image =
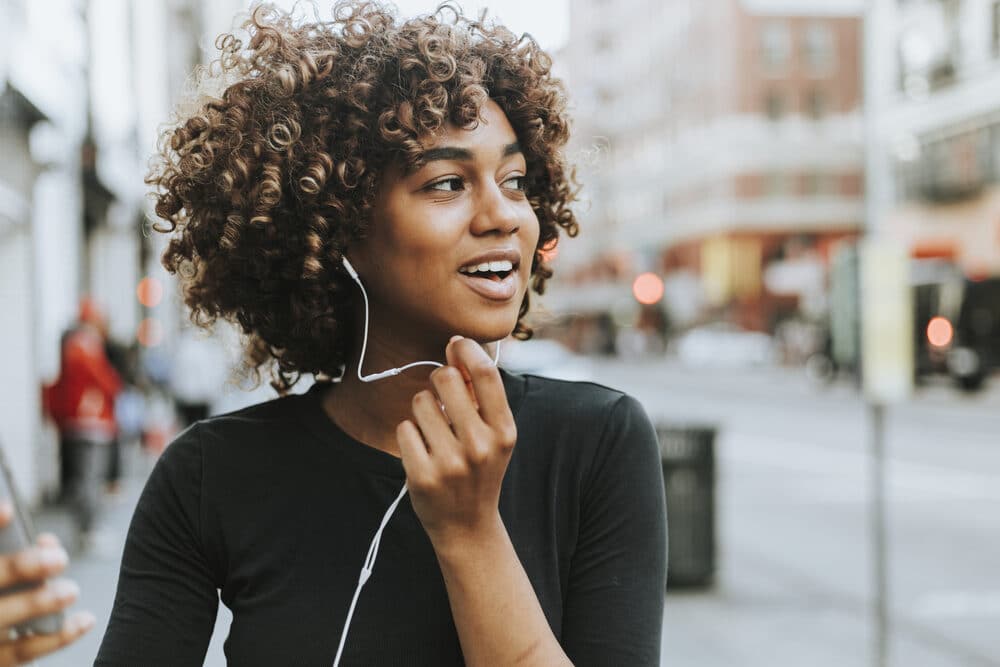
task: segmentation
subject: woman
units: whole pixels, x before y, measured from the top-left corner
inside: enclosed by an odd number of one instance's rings
[[[174,233],[164,264],[185,279],[185,296],[196,320],[233,319],[247,335],[250,365],[274,364],[276,388],[284,393],[302,373],[319,379],[310,390],[195,424],[167,448],[144,490],[129,531],[114,610],[96,665],[201,665],[215,622],[219,592],[234,616],[225,647],[231,665],[658,665],[665,570],[665,512],[657,446],[649,421],[635,399],[604,387],[511,374],[496,368],[497,342],[510,334],[527,338],[528,281],[540,292],[551,273],[542,256],[563,230],[574,236],[573,191],[561,152],[568,136],[563,89],[550,73],[550,59],[530,39],[467,19],[451,7],[404,23],[377,3],[337,3],[334,22],[301,24],[274,10],[257,8],[246,25],[252,36],[246,48],[231,35],[221,39],[220,73],[230,86],[169,132],[154,183],[160,187],[157,211]]]

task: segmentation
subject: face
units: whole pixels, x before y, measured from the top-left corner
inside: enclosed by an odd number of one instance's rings
[[[526,162],[513,129],[500,107],[490,100],[484,107],[481,121],[473,130],[449,126],[423,141],[427,163],[409,174],[396,167],[386,173],[368,236],[347,251],[369,294],[373,328],[423,337],[432,344],[457,333],[484,342],[502,339],[513,330],[530,276],[532,261],[539,235],[539,224],[525,193]]]

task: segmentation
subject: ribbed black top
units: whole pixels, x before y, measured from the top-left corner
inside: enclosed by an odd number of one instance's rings
[[[184,431],[164,452],[145,486],[129,529],[112,616],[95,665],[102,667],[184,667],[202,664],[215,623],[219,595],[234,615],[225,650],[230,666],[330,666],[370,540],[405,479],[401,460],[349,437],[322,411],[321,398],[328,385],[317,384],[306,394],[286,397],[203,421]],[[659,455],[653,429],[642,407],[631,397],[596,384],[558,381],[502,372],[519,437],[501,490],[500,513],[553,631],[576,665],[659,665],[665,570],[665,509]],[[374,572],[359,599],[341,665],[382,667],[463,665],[461,652],[443,580],[432,547],[406,497],[384,532]]]

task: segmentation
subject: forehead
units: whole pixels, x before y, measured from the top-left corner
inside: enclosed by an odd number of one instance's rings
[[[445,147],[457,147],[466,149],[474,153],[490,154],[495,152],[499,155],[505,146],[517,141],[517,136],[505,113],[495,101],[489,100],[483,105],[478,122],[468,127],[457,127],[449,123],[444,125],[437,133],[425,137],[420,142],[425,151]]]

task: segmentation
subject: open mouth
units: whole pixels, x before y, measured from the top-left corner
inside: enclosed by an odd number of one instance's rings
[[[517,265],[511,261],[501,260],[502,261],[486,262],[478,265],[462,267],[459,272],[472,278],[476,278],[488,280],[495,282],[501,282],[517,270]]]
[[[505,271],[499,271],[495,272],[491,271],[483,273],[478,271],[474,274],[468,274],[470,277],[490,280],[494,282],[500,282],[513,273],[513,270],[509,270]]]
[[[485,298],[493,300],[507,301],[517,294],[517,282],[513,278],[518,268],[516,264],[509,261],[499,261],[486,263],[475,266],[462,267],[459,272],[465,279],[468,286]]]

